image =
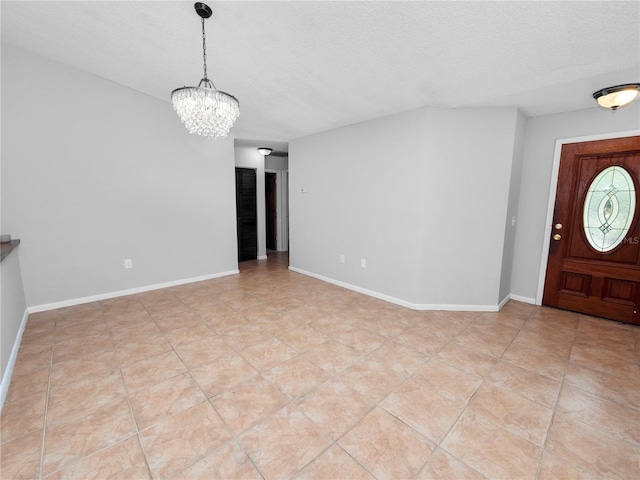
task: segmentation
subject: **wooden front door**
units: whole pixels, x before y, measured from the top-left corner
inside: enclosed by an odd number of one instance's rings
[[[257,258],[257,205],[256,182],[256,172],[254,169],[242,168],[235,168],[236,186],[237,228],[238,257],[238,261],[252,260]]]
[[[640,325],[640,213],[640,136],[563,145],[561,156],[557,190],[543,300],[542,304]]]
[[[266,248],[272,250],[277,250],[277,173],[265,172],[265,178],[266,230]]]

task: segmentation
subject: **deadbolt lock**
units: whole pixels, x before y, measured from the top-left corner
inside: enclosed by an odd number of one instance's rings
[[[555,229],[559,230],[563,228],[563,225],[561,223],[557,223],[556,225],[555,223]]]
[[[559,234],[554,234],[552,238],[556,241],[558,241],[563,237]]]

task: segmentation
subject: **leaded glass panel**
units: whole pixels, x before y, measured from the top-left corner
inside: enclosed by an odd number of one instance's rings
[[[589,244],[597,251],[603,253],[611,251],[623,241],[630,227],[634,217],[636,195],[633,181],[629,173],[622,166],[610,166],[599,173],[590,185],[586,196],[583,211],[584,230]]]

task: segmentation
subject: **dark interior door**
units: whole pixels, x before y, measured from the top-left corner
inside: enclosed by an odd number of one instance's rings
[[[272,250],[277,250],[277,173],[265,172],[265,179],[266,229],[266,248]]]
[[[257,216],[256,173],[255,169],[239,168],[235,168],[236,184],[237,229],[238,255],[238,261],[252,260],[257,258]]]
[[[640,136],[563,145],[562,150],[544,293],[543,304],[640,325],[638,310],[640,302],[640,191]]]

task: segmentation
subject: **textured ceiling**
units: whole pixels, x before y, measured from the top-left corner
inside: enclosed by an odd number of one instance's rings
[[[242,113],[232,133],[241,138],[283,141],[423,106],[518,106],[529,116],[596,107],[590,94],[605,86],[640,81],[640,2],[586,1],[483,2],[385,1],[229,1],[209,3],[215,15],[206,21],[208,72],[217,87],[239,98]],[[197,84],[202,75],[201,26],[191,1],[166,2],[114,1],[56,2],[1,1],[2,41],[70,65],[158,98],[170,104],[170,91],[180,86]]]

